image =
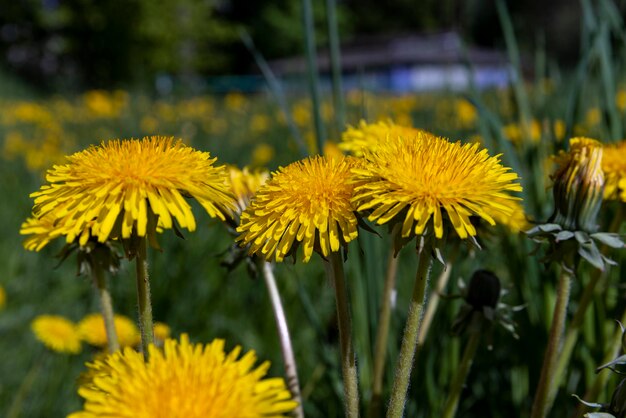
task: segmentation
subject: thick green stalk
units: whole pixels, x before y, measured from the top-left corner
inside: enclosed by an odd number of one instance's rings
[[[114,321],[114,313],[111,295],[108,289],[103,269],[97,262],[93,262],[91,267],[94,281],[100,301],[101,311],[104,321],[109,353],[112,353],[120,349]]]
[[[372,392],[372,396],[368,411],[368,416],[374,418],[381,415],[382,401],[383,382],[386,359],[387,344],[389,332],[389,328],[393,295],[392,294],[395,287],[398,263],[398,258],[394,256],[394,251],[392,247],[389,256],[380,311],[379,315],[375,345],[373,381]]]
[[[344,398],[346,417],[355,418],[359,417],[359,404],[358,381],[356,359],[352,337],[352,330],[350,313],[348,299],[347,286],[344,274],[342,257],[340,252],[333,252],[328,256],[327,267],[327,272],[334,285],[335,289],[341,359],[342,371],[344,383]]]
[[[430,251],[427,249],[422,249],[419,256],[418,267],[411,301],[405,327],[403,340],[395,373],[394,381],[387,418],[398,418],[402,417],[406,401],[407,394],[418,338],[422,315],[423,308],[425,304],[425,292],[430,271],[431,261]]]
[[[149,345],[154,343],[152,311],[150,292],[150,284],[149,282],[146,243],[146,238],[141,238],[141,243],[136,255],[136,268],[137,290],[139,321],[141,336],[142,349],[145,361],[149,356],[148,349]]]
[[[550,406],[548,400],[548,396],[551,386],[557,384],[555,377],[555,370],[559,353],[559,346],[562,339],[568,304],[571,284],[571,275],[563,269],[559,279],[556,302],[546,350],[540,377],[531,412],[531,418],[545,418],[549,412]]]
[[[333,92],[335,121],[337,126],[338,132],[342,132],[345,127],[345,107],[343,97],[343,92],[341,74],[341,64],[340,45],[336,12],[336,0],[326,0],[328,31],[330,51],[330,58],[332,78],[332,86]]]
[[[472,319],[472,324],[470,328],[471,331],[463,355],[462,359],[451,386],[444,408],[442,418],[453,418],[456,413],[461,393],[467,377],[471,368],[479,343],[481,334],[480,325],[480,319],[476,316],[481,314],[474,312]]]
[[[587,308],[592,300],[595,289],[599,281],[605,276],[598,270],[594,269],[593,273],[583,291],[577,309],[571,322],[567,328],[562,348],[559,354],[554,375],[554,383],[550,388],[548,396],[548,408],[552,406],[557,394],[560,384],[563,380],[567,366],[568,366],[574,347],[577,341]]]
[[[302,401],[296,363],[292,343],[284,310],[279,291],[276,282],[273,270],[273,265],[268,262],[262,262],[263,271],[266,285],[269,293],[279,336],[288,386],[294,401],[298,402],[298,406],[294,412],[294,416],[300,418],[304,417],[302,405]]]
[[[326,138],[326,135],[320,111],[321,105],[319,86],[315,39],[315,29],[313,19],[313,14],[311,0],[302,0],[302,10],[303,24],[308,71],[308,81],[312,104],[312,112],[314,117],[314,121],[316,136],[317,152],[321,154],[323,151],[323,145]]]

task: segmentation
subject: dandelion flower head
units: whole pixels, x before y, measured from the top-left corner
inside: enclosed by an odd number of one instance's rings
[[[258,190],[251,204],[241,216],[241,223],[237,230],[241,234],[237,239],[243,245],[249,245],[249,254],[261,254],[268,260],[280,262],[299,244],[303,244],[304,262],[308,262],[314,250],[318,250],[325,258],[331,252],[338,252],[340,247],[358,236],[357,227],[358,223],[351,201],[354,185],[351,181],[351,169],[357,164],[356,159],[349,157],[339,159],[316,156],[298,161],[278,170],[267,183]]]
[[[368,123],[361,119],[358,128],[350,126],[342,135],[342,141],[339,145],[339,148],[356,156],[362,156],[365,150],[375,150],[381,143],[385,143],[389,139],[394,139],[399,136],[406,137],[416,136],[420,130],[415,128],[397,125],[390,121],[387,122],[381,121],[374,123]]]
[[[228,184],[231,191],[235,198],[237,207],[237,212],[239,213],[243,212],[258,189],[262,185],[266,182],[269,177],[269,172],[265,170],[251,170],[245,167],[242,170],[235,166],[228,166],[229,180]]]
[[[35,198],[33,216],[38,219],[52,215],[54,224],[70,244],[78,237],[80,245],[84,245],[91,235],[102,243],[111,238],[130,238],[133,233],[141,237],[151,234],[156,228],[157,221],[149,222],[155,215],[158,219],[158,224],[166,229],[172,228],[174,220],[183,228],[194,231],[196,224],[191,208],[185,197],[194,197],[212,217],[226,218],[224,214],[233,209],[232,198],[226,187],[225,181],[227,174],[224,166],[214,166],[216,159],[211,157],[209,153],[197,151],[172,138],[154,136],[140,140],[111,140],[69,156],[67,164],[54,166],[47,174],[46,178],[49,183],[30,196]]]
[[[370,220],[382,225],[392,220],[402,222],[401,232],[403,237],[408,237],[412,234],[421,235],[432,218],[436,238],[443,237],[444,219],[448,219],[461,239],[476,235],[476,230],[469,217],[477,216],[494,225],[496,215],[511,216],[515,210],[514,201],[519,199],[507,193],[522,190],[517,174],[501,164],[499,156],[490,157],[486,149],[480,149],[478,144],[453,143],[423,131],[412,137],[399,137],[380,146],[377,150],[365,152],[363,167],[354,169],[356,181],[363,182],[355,188],[354,201],[359,211],[368,211]]]
[[[618,199],[626,203],[626,139],[617,143],[609,145],[605,145],[602,160],[602,168],[605,178],[605,186],[604,197],[607,199]]]
[[[31,328],[37,339],[41,342],[48,348],[58,353],[77,354],[82,350],[81,341],[75,324],[69,320],[61,316],[55,315],[39,315],[31,322]]]
[[[255,368],[256,356],[252,350],[238,358],[241,352],[239,346],[229,353],[224,352],[224,340],[215,340],[209,344],[191,344],[184,334],[179,341],[167,339],[162,352],[153,345],[149,345],[149,360],[145,363],[142,354],[128,348],[87,364],[91,378],[80,386],[78,393],[85,401],[83,410],[72,414],[67,418],[102,418],[106,417],[131,418],[190,418],[253,417],[283,417],[296,407],[282,378],[265,378],[270,363],[266,362]]]
[[[78,332],[81,339],[91,345],[98,347],[107,347],[107,338],[105,324],[101,314],[93,313],[84,317],[78,324]],[[140,341],[140,335],[136,325],[130,318],[117,314],[114,317],[114,324],[118,339],[121,347],[138,345]]]

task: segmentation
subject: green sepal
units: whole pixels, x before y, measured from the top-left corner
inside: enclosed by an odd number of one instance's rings
[[[601,232],[595,233],[590,235],[593,239],[602,243],[603,244],[608,246],[612,248],[623,248],[626,244],[622,240],[620,235],[615,233],[608,233]]]

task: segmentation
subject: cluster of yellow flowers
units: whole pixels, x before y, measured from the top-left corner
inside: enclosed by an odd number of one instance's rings
[[[59,353],[78,354],[82,349],[82,342],[105,350],[107,343],[104,320],[100,314],[93,313],[86,316],[77,323],[58,315],[39,315],[31,322],[31,328],[37,339],[50,349]],[[139,329],[131,319],[122,315],[115,315],[114,321],[120,345],[124,347],[136,347],[140,341]],[[170,329],[168,325],[157,321],[154,325],[155,338],[162,343],[170,336]]]

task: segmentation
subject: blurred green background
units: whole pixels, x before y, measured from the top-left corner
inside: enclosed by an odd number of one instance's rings
[[[304,55],[304,37],[300,1],[174,1],[0,0],[0,185],[3,202],[0,206],[0,283],[7,295],[0,322],[0,417],[60,417],[81,407],[75,381],[95,352],[87,348],[78,356],[57,355],[43,348],[30,332],[30,321],[39,314],[62,314],[75,321],[98,309],[89,278],[77,276],[74,257],[59,265],[55,256],[63,244],[56,241],[37,254],[24,251],[18,231],[33,205],[29,194],[43,185],[45,171],[71,153],[106,139],[140,137],[153,134],[173,135],[227,163],[273,169],[301,158],[301,149],[316,153],[315,113],[319,111],[329,144],[338,143],[344,126],[338,125],[328,69],[322,71],[322,101],[312,108],[304,72],[282,72],[278,59]],[[403,63],[373,68],[358,65],[344,72],[345,121],[354,127],[362,120],[388,120],[425,129],[455,140],[480,142],[521,175],[528,219],[545,221],[552,211],[549,156],[566,147],[568,136],[587,135],[608,143],[623,139],[626,114],[624,2],[514,1],[470,1],[339,1],[336,9],[342,47],[414,34],[422,42],[440,42],[436,34],[454,33],[453,61]],[[272,362],[271,375],[282,375],[282,361],[274,322],[263,280],[250,278],[242,266],[229,273],[219,263],[233,242],[225,227],[195,208],[199,229],[181,239],[168,232],[159,237],[164,251],[149,253],[155,319],[171,325],[174,336],[186,331],[195,342],[226,338],[228,348],[240,344]],[[528,415],[540,369],[554,300],[556,270],[543,267],[531,252],[534,246],[523,234],[502,227],[490,228],[481,237],[482,252],[452,242],[444,255],[453,264],[446,293],[458,293],[457,278],[468,279],[476,268],[496,271],[508,292],[503,302],[526,307],[515,316],[520,340],[495,326],[492,351],[482,344],[464,390],[457,417],[504,417]],[[343,415],[334,296],[318,257],[307,264],[287,262],[275,268],[294,341],[307,417],[330,417]],[[554,416],[568,416],[578,405],[570,394],[585,395],[626,307],[623,295],[624,256],[614,251],[610,255],[621,263],[594,292],[565,381],[555,403]],[[351,243],[347,265],[363,402],[369,399],[374,338],[390,242],[384,228],[375,228],[382,237],[362,231],[357,242]],[[442,301],[414,370],[406,416],[437,417],[460,360],[464,339],[449,335],[460,301]],[[386,383],[389,387],[416,267],[415,249],[409,244],[400,254],[397,301],[393,314]],[[117,312],[135,318],[136,302],[133,267],[124,261],[118,275],[110,280]],[[280,88],[267,83],[240,37],[243,30],[251,36],[257,54],[269,61]],[[327,10],[324,2],[314,2],[315,36],[320,51],[328,48]],[[430,65],[436,71],[462,71],[462,82],[415,82],[415,73]],[[476,76],[484,62],[469,53],[488,50],[500,81],[483,88]],[[624,202],[606,201],[601,214],[601,229],[607,229]],[[582,267],[572,290],[571,314],[592,271]],[[393,81],[394,68],[411,72],[405,90]],[[593,401],[608,401],[616,381],[611,381]],[[430,285],[434,288],[443,267],[436,263]]]

